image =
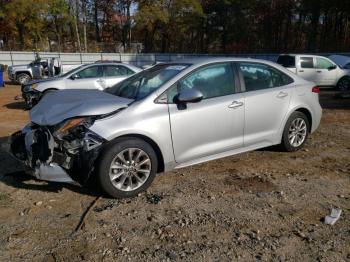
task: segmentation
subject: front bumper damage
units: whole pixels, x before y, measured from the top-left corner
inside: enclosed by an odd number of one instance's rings
[[[11,151],[14,156],[32,169],[35,177],[41,180],[70,183],[76,181],[82,184],[86,182],[93,171],[95,162],[105,142],[105,140],[96,134],[87,129],[82,133],[80,138],[59,139],[52,135],[53,131],[48,127],[42,127],[34,124],[30,124],[21,131],[14,133],[11,137]]]

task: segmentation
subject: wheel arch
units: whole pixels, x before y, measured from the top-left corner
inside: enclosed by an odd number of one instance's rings
[[[119,136],[115,138],[111,141],[109,143],[118,141],[119,139],[132,138],[137,138],[142,140],[149,144],[152,147],[156,154],[158,162],[157,173],[161,173],[165,171],[165,167],[164,158],[161,150],[157,143],[152,139],[147,136],[139,134],[133,133],[131,134],[127,134]]]
[[[307,118],[309,122],[309,133],[311,133],[312,127],[312,115],[310,111],[309,109],[308,111],[308,109],[304,107],[301,107],[293,111],[296,112],[300,112],[304,114]]]
[[[56,91],[60,89],[57,88],[48,88],[46,89],[40,92],[42,92],[43,93],[51,91]]]
[[[32,76],[30,72],[28,71],[16,71],[15,74],[17,80],[18,75],[23,74],[25,74],[31,77],[29,78],[32,78]]]
[[[281,141],[282,139],[283,132],[287,122],[291,115],[295,112],[300,112],[306,115],[310,125],[309,128],[309,133],[311,133],[312,129],[312,122],[313,120],[311,110],[304,105],[300,105],[300,106],[290,109],[290,110],[287,115],[286,115],[282,124],[281,125],[279,132],[279,140],[277,141]]]

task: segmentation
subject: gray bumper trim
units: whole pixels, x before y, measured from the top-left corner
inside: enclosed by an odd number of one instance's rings
[[[72,183],[74,182],[71,177],[67,174],[65,170],[56,164],[55,163],[52,163],[48,164],[41,164],[37,169],[36,167],[35,172],[34,174],[37,179],[48,181],[57,182]]]

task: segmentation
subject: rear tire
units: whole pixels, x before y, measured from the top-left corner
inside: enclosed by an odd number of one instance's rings
[[[308,119],[304,113],[296,111],[292,113],[287,122],[284,129],[280,146],[284,151],[291,152],[299,150],[303,147],[308,137],[309,132],[310,128],[310,124]]]
[[[17,75],[16,80],[16,81],[22,85],[24,85],[30,81],[31,80],[31,76],[29,74],[25,73],[21,73]]]
[[[117,198],[125,198],[135,196],[149,187],[154,179],[157,172],[158,163],[156,153],[150,145],[141,139],[137,138],[121,138],[110,145],[103,151],[97,165],[97,177],[103,190],[112,197]]]
[[[350,89],[350,77],[344,77],[340,79],[337,84],[337,89],[340,91],[349,91]]]

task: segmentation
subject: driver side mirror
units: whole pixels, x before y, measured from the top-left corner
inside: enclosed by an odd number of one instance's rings
[[[69,77],[71,78],[69,79],[74,80],[79,78],[79,75],[78,74],[74,74]]]
[[[179,104],[193,103],[197,103],[201,101],[203,98],[203,93],[196,89],[186,89],[186,90],[179,91],[181,92],[175,97],[175,102]]]
[[[329,67],[328,68],[329,71],[332,70],[336,69],[338,67],[335,65],[333,65]]]

